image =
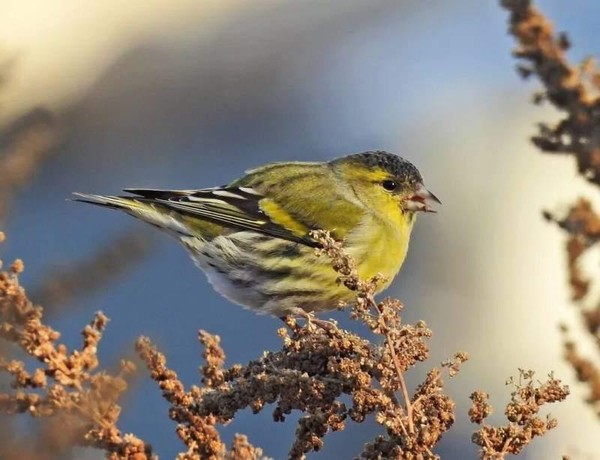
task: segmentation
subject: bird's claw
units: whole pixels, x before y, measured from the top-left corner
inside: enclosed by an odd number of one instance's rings
[[[327,332],[337,329],[337,322],[333,320],[323,320],[318,318],[311,312],[307,312],[302,309],[297,309],[290,314],[280,318],[290,327],[297,325],[293,316],[296,316],[306,320],[306,326],[309,330],[314,327],[318,327],[322,329]]]

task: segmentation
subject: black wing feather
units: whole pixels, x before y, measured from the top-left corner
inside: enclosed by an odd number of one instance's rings
[[[269,217],[260,209],[260,200],[265,197],[250,189],[243,187],[219,187],[210,189],[190,190],[127,189],[123,191],[135,194],[150,202],[156,203],[189,216],[205,219],[227,227],[242,230],[250,230],[270,236],[314,247],[318,246],[317,242],[307,235],[302,237],[294,234],[286,228],[271,221]]]

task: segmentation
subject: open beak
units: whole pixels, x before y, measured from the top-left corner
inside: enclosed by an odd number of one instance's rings
[[[433,202],[441,204],[441,201],[432,193],[425,188],[423,184],[419,184],[414,194],[410,196],[405,200],[404,205],[404,209],[411,211],[431,212],[435,213],[436,211],[430,207],[431,203]]]

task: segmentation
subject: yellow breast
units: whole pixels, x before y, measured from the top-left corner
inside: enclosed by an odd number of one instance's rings
[[[407,253],[411,231],[413,226],[414,219],[400,212],[384,220],[372,215],[366,217],[348,236],[345,246],[357,262],[359,275],[363,279],[368,279],[381,272],[386,278],[386,282],[382,284],[381,289],[387,288],[399,271],[405,259]]]

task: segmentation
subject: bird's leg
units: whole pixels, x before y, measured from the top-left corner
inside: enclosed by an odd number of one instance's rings
[[[289,315],[280,316],[279,318],[287,327],[293,331],[297,330],[299,326],[298,325],[296,321],[296,320],[292,314],[287,314]]]
[[[290,327],[289,320],[289,316],[294,315],[306,320],[306,327],[310,329],[312,325],[314,325],[326,331],[330,331],[337,327],[337,322],[333,321],[329,321],[320,319],[315,316],[313,312],[308,312],[301,308],[294,308],[291,312],[291,314],[279,318]]]

